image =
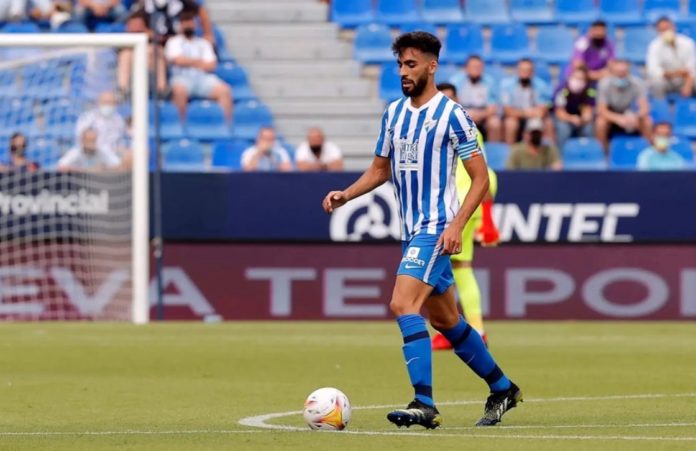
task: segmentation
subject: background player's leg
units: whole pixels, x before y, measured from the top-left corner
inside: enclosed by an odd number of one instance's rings
[[[456,288],[465,318],[468,324],[476,330],[482,337],[485,336],[482,313],[480,291],[470,261],[453,261],[452,264]]]
[[[454,288],[450,287],[442,294],[429,297],[425,303],[425,307],[428,311],[430,321],[433,327],[441,332],[451,342],[457,356],[463,361],[480,377],[489,385],[491,392],[502,392],[510,389],[511,383],[496,363],[480,336],[462,317],[457,315],[456,302],[454,296]]]
[[[395,315],[403,337],[403,353],[411,383],[414,389],[416,399],[429,406],[434,406],[432,391],[432,352],[430,346],[430,341],[425,320],[420,314],[421,307],[432,291],[432,287],[414,277],[406,275],[398,275],[396,281],[390,305],[390,309]]]

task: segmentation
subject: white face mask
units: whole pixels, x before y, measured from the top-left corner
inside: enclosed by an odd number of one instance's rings
[[[168,2],[168,0],[155,0],[155,4],[157,8],[161,8],[165,6]]]
[[[654,146],[657,150],[662,151],[663,151],[669,148],[670,142],[670,138],[665,136],[656,136],[654,139]]]
[[[106,117],[110,117],[114,114],[115,110],[114,106],[109,104],[105,104],[103,105],[99,105],[99,111],[102,116]]]
[[[585,83],[583,80],[576,78],[570,78],[568,81],[568,87],[571,92],[575,94],[582,92],[585,87]]]

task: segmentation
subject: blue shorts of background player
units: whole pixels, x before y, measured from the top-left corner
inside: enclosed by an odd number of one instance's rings
[[[439,235],[417,234],[409,241],[402,241],[402,250],[403,256],[396,275],[408,275],[420,280],[433,287],[433,295],[439,295],[444,293],[454,282],[453,272],[449,255],[441,255],[441,247],[437,246]]]

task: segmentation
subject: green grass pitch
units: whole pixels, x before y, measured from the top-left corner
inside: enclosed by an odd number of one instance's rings
[[[487,388],[452,353],[437,353],[434,358],[435,397],[441,404],[444,426],[435,431],[396,429],[384,419],[390,406],[403,406],[413,397],[400,351],[400,337],[395,323],[336,323],[261,322],[208,324],[170,323],[141,326],[91,323],[41,324],[3,324],[0,328],[0,450],[328,450],[332,449],[393,450],[455,449],[486,450],[696,450],[696,323],[555,323],[512,322],[487,324],[492,350],[502,368],[522,387],[527,401],[507,414],[501,426],[477,430],[471,427],[481,414]],[[310,391],[322,386],[334,386],[346,392],[355,408],[348,431],[336,433],[308,431],[297,412]],[[268,419],[258,416],[295,411]],[[282,425],[286,430],[259,428]]]

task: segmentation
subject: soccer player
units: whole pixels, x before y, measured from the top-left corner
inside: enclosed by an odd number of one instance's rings
[[[488,168],[489,186],[489,191],[484,197],[482,204],[477,208],[464,228],[462,236],[462,253],[451,255],[456,290],[467,322],[479,333],[487,345],[487,340],[483,325],[480,291],[473,271],[472,264],[474,248],[474,239],[479,240],[483,246],[496,246],[499,240],[499,234],[492,217],[492,209],[493,199],[497,190],[497,178],[495,172]],[[459,200],[463,200],[470,187],[471,180],[461,161],[457,163],[456,176],[456,184]],[[432,338],[432,350],[450,350],[452,346],[443,334],[439,333]],[[458,103],[456,87],[449,83],[441,83],[437,85],[437,89],[452,100]],[[477,138],[480,147],[483,148],[483,137],[479,131]]]
[[[487,192],[489,183],[486,164],[476,138],[477,129],[462,107],[439,92],[434,82],[441,44],[434,35],[424,32],[411,32],[399,36],[391,48],[398,59],[402,87],[405,97],[391,103],[383,115],[373,162],[357,181],[345,190],[329,192],[323,201],[323,209],[329,213],[355,198],[371,191],[390,179],[394,185],[402,226],[402,259],[398,269],[390,306],[400,328],[403,339],[403,355],[416,398],[405,408],[390,412],[386,419],[398,426],[422,425],[427,428],[437,428],[442,422],[434,401],[432,386],[432,349],[424,317],[420,315],[421,308],[425,306],[432,327],[444,334],[453,345],[456,355],[487,383],[491,392],[485,406],[484,415],[476,424],[480,426],[491,426],[500,422],[503,414],[522,400],[522,392],[508,378],[495,362],[479,335],[458,313],[454,293],[452,268],[449,256],[460,252],[463,228]],[[456,158],[461,159],[471,178],[471,185],[460,207],[455,185]]]

